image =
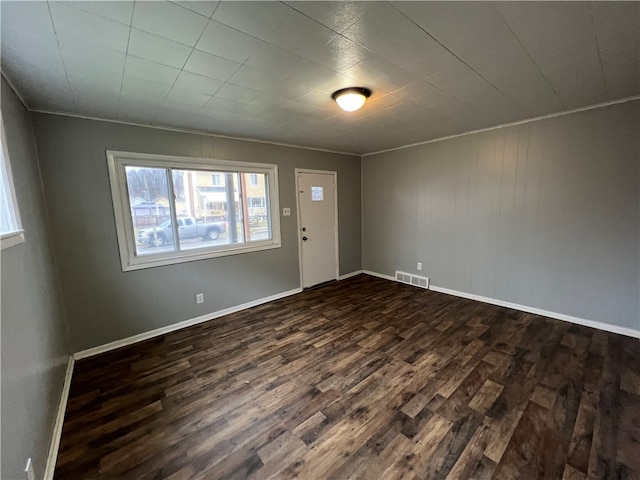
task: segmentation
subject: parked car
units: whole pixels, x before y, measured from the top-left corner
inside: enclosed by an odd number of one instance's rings
[[[214,240],[218,239],[220,234],[226,231],[227,225],[226,221],[219,219],[212,221],[206,221],[192,217],[183,217],[177,219],[178,227],[178,237],[183,240],[200,237],[209,240]],[[139,230],[137,236],[138,243],[157,247],[165,244],[173,242],[173,230],[171,220],[166,220],[158,226]]]

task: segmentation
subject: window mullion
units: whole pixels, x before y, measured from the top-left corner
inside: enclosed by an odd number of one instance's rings
[[[265,197],[264,202],[265,212],[267,216],[267,222],[268,234],[269,238],[273,238],[272,223],[271,201],[270,194],[271,196],[270,182],[271,178],[270,174],[266,174],[264,179],[265,187]]]
[[[250,230],[249,223],[248,202],[246,184],[246,180],[247,174],[243,172],[238,172],[239,180],[239,190],[240,188],[239,197],[240,206],[242,213],[242,219],[243,239],[245,244],[250,243]]]
[[[175,203],[176,199],[174,191],[173,176],[173,168],[167,168],[167,175],[169,195],[169,202],[170,212],[172,220],[172,226],[174,246],[174,251],[181,252],[181,247],[179,238],[178,233],[179,232],[177,219],[177,215]]]

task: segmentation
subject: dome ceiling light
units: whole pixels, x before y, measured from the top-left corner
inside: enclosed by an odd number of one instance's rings
[[[370,96],[372,92],[369,89],[361,87],[351,87],[338,90],[331,95],[336,102],[343,110],[351,112],[359,109],[363,106],[365,102]]]

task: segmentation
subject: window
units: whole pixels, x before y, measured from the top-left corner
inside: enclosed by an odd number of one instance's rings
[[[257,186],[258,184],[258,175],[256,174],[252,174],[249,176],[250,180],[250,184],[253,186]]]
[[[215,186],[224,186],[223,177],[224,176],[218,173],[214,173],[216,174],[212,174],[212,185]]]
[[[2,249],[10,247],[18,244],[24,242],[24,234],[22,228],[16,200],[15,192],[9,159],[6,149],[6,140],[3,122],[0,117],[0,132],[1,136],[0,161],[0,199],[1,203],[0,222],[0,245]]]
[[[249,205],[252,208],[261,208],[265,207],[265,198],[263,197],[248,197]]]
[[[133,270],[227,255],[244,253],[280,247],[280,237],[277,180],[277,166],[272,165],[108,151],[107,155],[121,261],[123,271]],[[255,176],[256,186],[251,182]]]

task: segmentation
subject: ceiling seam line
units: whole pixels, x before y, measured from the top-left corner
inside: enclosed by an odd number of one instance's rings
[[[365,46],[350,38],[322,23],[310,16],[283,1],[279,2],[296,12],[311,20],[321,26],[328,29],[336,34],[328,43],[332,42],[338,36],[369,52],[372,56],[386,61],[386,58],[382,57]],[[337,71],[330,67],[326,67],[330,70],[350,78],[355,81],[360,81],[360,80],[346,74]],[[299,55],[303,59],[313,62],[321,66],[325,67],[325,65],[323,65],[310,58]],[[344,31],[348,30],[352,26],[358,22],[357,20],[348,26]],[[351,66],[357,65],[360,61],[355,64]],[[389,94],[392,92],[384,92]],[[403,67],[397,66],[401,68]]]
[[[224,80],[222,84],[211,97],[211,98],[196,110],[195,115],[198,115],[204,108],[215,96],[225,85],[229,84],[241,87],[258,93],[258,95],[263,92],[248,87],[230,82],[230,79],[243,67],[247,66],[249,68],[253,68],[246,65],[249,60],[255,55],[256,51],[253,51],[242,63],[238,62],[234,62],[240,64],[240,67],[234,71],[228,79]],[[241,31],[223,23],[213,19],[213,16],[220,4],[220,1],[216,6],[215,10],[210,19],[210,20],[225,26],[245,35],[247,35],[257,40],[262,43],[269,45],[276,46],[271,44],[267,41],[261,39],[248,34],[248,33]],[[243,105],[250,105],[250,103],[245,103],[229,99],[229,100]],[[283,20],[276,29],[280,27],[285,20]],[[237,112],[229,112],[235,114]],[[254,118],[258,118],[260,117],[255,117],[251,116]],[[275,46],[279,49],[280,47]],[[259,69],[254,69],[259,71]],[[282,49],[283,51],[287,50]],[[194,49],[195,51],[195,46]],[[204,52],[207,53],[209,52]],[[220,57],[223,58],[225,57]]]
[[[202,37],[207,28],[212,21],[212,17],[219,5],[218,3],[212,14],[208,19],[199,36],[194,43],[188,56],[180,69],[180,71],[173,82],[155,113],[151,121],[152,125],[156,120],[157,116],[164,105],[167,99],[174,87],[177,81],[191,57],[193,53],[196,49],[196,46]],[[220,90],[226,81],[216,90],[216,93]],[[208,103],[215,93],[209,96],[212,97],[204,103]],[[196,113],[199,112],[202,106],[198,108]]]
[[[204,18],[212,18],[205,15],[204,15],[199,12],[192,10],[179,4],[172,0],[167,0],[167,3],[169,3],[173,5],[189,12],[200,16]],[[217,6],[216,4],[216,8],[217,10]],[[215,8],[214,11],[215,13]]]
[[[120,115],[120,107],[122,100],[122,90],[126,69],[129,45],[131,36],[134,12],[135,12],[135,6],[136,0],[133,0],[132,9],[130,19],[129,28],[129,32],[125,54],[125,60],[122,73],[120,87],[118,94],[118,106],[116,114],[117,119]]]
[[[606,77],[602,60],[600,45],[598,38],[597,28],[595,24],[593,13],[593,6],[594,5],[590,4],[590,17],[594,32],[594,37],[596,44],[596,50],[598,55],[598,59],[603,81],[607,94],[610,94],[609,86]]]
[[[212,16],[208,19],[214,22],[224,26],[236,32],[240,33],[253,39],[265,43],[270,43],[245,31],[244,31],[213,18],[218,7],[217,5]],[[284,21],[283,19],[276,29],[280,27]],[[263,1],[270,1],[268,0],[260,0]],[[199,0],[194,0],[197,1]]]
[[[208,18],[208,21],[200,35],[193,46],[174,40],[168,38],[146,30],[136,27],[130,26],[130,31],[134,28],[149,35],[155,36],[178,44],[186,47],[191,48],[191,52],[185,61],[183,66],[179,69],[181,73],[184,69],[184,67],[190,58],[194,50],[196,50],[195,46],[198,42],[204,33],[220,3],[218,3],[211,16],[212,17],[207,17],[196,12],[191,12],[202,16],[200,17]],[[151,121],[152,125],[158,113],[162,107],[171,90],[175,84],[175,80],[170,88],[169,92],[167,94],[163,99],[161,105],[157,109]],[[136,58],[139,58],[145,61],[168,67],[178,69],[176,67],[155,61],[150,60],[146,58],[134,55],[130,55]],[[227,60],[231,60],[224,57],[221,57],[217,55],[209,54]],[[134,0],[134,10],[135,8],[135,2],[138,0]],[[133,17],[133,11],[132,13],[132,19]],[[204,53],[210,53],[202,51]],[[211,76],[207,78],[212,78]],[[168,2],[171,3],[173,2]],[[180,5],[175,5],[178,6]],[[183,8],[185,7],[180,7]],[[189,9],[184,9],[187,10]],[[221,22],[216,22],[219,23]],[[200,75],[203,76],[205,75]],[[177,77],[176,80],[177,82]],[[214,79],[217,80],[219,79]]]
[[[50,7],[50,1],[47,1],[47,7],[49,14],[49,16],[56,40],[58,51],[63,68],[67,84],[71,98],[74,110],[77,110],[76,103],[74,95],[68,73],[66,64],[64,60],[60,46],[60,42],[58,36]]]
[[[427,35],[453,56],[459,61],[466,66],[471,70],[501,95],[506,99],[513,103],[513,101],[508,97],[498,88],[491,82],[470,65],[457,55],[451,50],[442,43],[435,37],[424,28],[414,21],[400,10],[394,5],[390,3],[391,6],[395,9],[403,16]]]
[[[505,24],[519,44],[524,52],[531,61],[536,68],[539,73],[553,92],[561,106],[566,109],[567,107],[563,101],[560,95],[556,90],[549,79],[546,76],[540,67],[530,54],[522,42],[509,23],[504,17],[500,11],[498,10],[499,15],[503,20]]]
[[[453,95],[434,84],[433,84],[425,77],[422,81],[433,87],[449,97],[454,100],[459,102],[474,111],[477,110],[477,107],[470,103]],[[428,107],[421,107],[424,108],[430,108]],[[421,105],[416,105],[419,106]],[[449,115],[444,115],[447,116]]]
[[[80,3],[80,2],[71,1],[63,3],[68,7],[73,8],[82,12],[89,15],[96,16],[104,20],[114,23],[127,26],[127,25],[111,17],[106,16],[96,12],[87,10],[75,4]]]
[[[210,17],[208,22],[200,36],[194,45],[194,46],[183,66],[179,75],[181,74],[196,48],[195,48],[207,27],[208,27],[211,21],[212,21],[215,14],[220,5],[220,2],[218,2],[215,7]],[[228,81],[222,81],[222,84],[218,88],[202,106],[198,107],[194,115],[199,115],[203,108],[214,98],[217,93]],[[239,69],[237,69],[231,76],[235,75]],[[216,22],[223,25],[221,22]],[[232,28],[226,24],[227,27]],[[256,38],[255,36],[251,38]],[[211,76],[207,78],[212,78]],[[248,59],[244,61],[246,62]],[[209,52],[204,52],[207,53]],[[176,80],[177,82],[177,77]],[[175,86],[175,81],[174,84]],[[164,105],[164,100],[163,103]]]
[[[327,29],[336,34],[336,36],[340,36],[344,38],[348,38],[344,36],[339,32],[333,29],[301,11],[294,7],[283,1],[280,1],[280,3],[284,5],[288,8],[302,15],[317,24]],[[352,25],[358,22],[356,20]]]

